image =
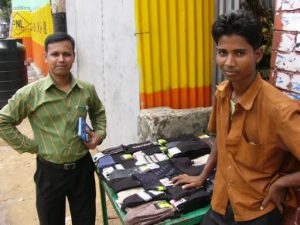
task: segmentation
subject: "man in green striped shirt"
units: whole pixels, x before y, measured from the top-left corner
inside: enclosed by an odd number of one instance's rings
[[[106,119],[104,107],[99,99],[93,85],[73,77],[70,71],[75,58],[75,43],[72,37],[64,33],[57,33],[47,37],[45,41],[45,60],[49,68],[49,75],[20,89],[9,101],[7,105],[0,111],[0,137],[20,153],[29,152],[37,155],[37,169],[34,176],[36,187],[36,202],[40,225],[65,225],[65,201],[68,197],[73,224],[82,225],[95,225],[95,192],[94,165],[89,150],[101,144],[106,135]],[[89,137],[87,141],[82,141],[77,134],[79,117],[85,119],[88,115],[94,130],[85,129]],[[30,139],[18,131],[16,127],[25,117],[28,117],[34,133],[34,140]]]

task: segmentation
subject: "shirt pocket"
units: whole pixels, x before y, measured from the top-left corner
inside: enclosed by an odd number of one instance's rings
[[[260,171],[264,170],[265,165],[266,153],[267,144],[260,144],[250,140],[247,141],[243,135],[241,135],[241,137],[238,141],[237,139],[235,144],[234,141],[230,147],[229,145],[229,151],[231,151],[234,159],[237,163],[237,165],[238,165],[245,168],[249,168]]]
[[[78,105],[76,105],[76,110],[75,108],[77,116],[78,117],[82,117],[86,118],[87,114],[89,108],[88,105],[82,104]]]

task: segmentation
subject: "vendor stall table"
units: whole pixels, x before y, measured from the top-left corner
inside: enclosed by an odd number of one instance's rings
[[[113,206],[119,217],[122,224],[125,224],[125,219],[126,213],[120,209],[116,202],[117,198],[117,194],[108,186],[106,182],[101,179],[99,180],[100,192],[102,210],[103,222],[104,225],[108,225],[107,207],[106,204],[106,195],[108,196]],[[167,219],[163,221],[162,221],[158,224],[165,225],[191,225],[198,224],[202,221],[203,217],[209,209],[211,205],[208,205],[204,207],[185,214],[180,214],[180,216],[174,219]]]

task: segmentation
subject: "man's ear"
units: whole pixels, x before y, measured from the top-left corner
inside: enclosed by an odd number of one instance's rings
[[[47,52],[46,54],[45,50],[43,54],[45,63],[47,63]]]
[[[255,50],[256,63],[259,63],[261,61],[264,54],[264,50],[263,47],[260,47]]]

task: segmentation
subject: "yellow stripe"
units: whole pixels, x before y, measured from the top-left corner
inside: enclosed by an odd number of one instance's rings
[[[41,108],[44,110],[47,115],[49,119],[53,124],[53,126],[58,134],[59,134],[59,130],[56,125],[55,120],[54,122],[52,116],[51,118],[51,113],[48,111],[46,107]],[[63,145],[66,145],[66,142],[65,141],[61,136],[60,139]],[[54,104],[52,101],[51,104],[52,105],[54,106]],[[46,97],[50,97],[47,95],[46,93]]]
[[[187,42],[188,48],[187,46],[188,52],[187,58],[188,68],[188,87],[191,88],[195,88],[196,86],[196,47],[195,30],[196,26],[195,25],[195,2],[193,1],[187,1],[187,8],[188,14],[187,21],[188,19],[187,34],[188,38]]]
[[[168,10],[169,8],[169,29],[170,37],[169,41],[170,55],[169,53],[170,61],[171,82],[171,89],[175,89],[178,88],[179,81],[178,76],[179,69],[178,66],[178,29],[177,31],[178,24],[177,1],[171,1],[170,0]],[[149,93],[151,92],[146,92]]]
[[[160,33],[159,29],[160,23],[159,25],[158,2],[160,0],[151,0],[150,2],[149,0],[150,12],[149,22],[150,28],[150,50],[151,50],[150,54],[151,65],[153,76],[152,75],[153,79],[154,90],[161,90],[161,72],[160,70],[161,66],[160,61],[161,63],[160,56],[160,39],[159,35]]]
[[[179,107],[182,101],[186,103],[182,105],[195,105],[197,91],[185,91],[188,90],[199,90],[203,87],[210,87],[212,83],[213,63],[213,44],[210,33],[211,25],[214,19],[214,1],[182,0],[171,1],[165,0],[135,0],[135,6],[137,37],[138,63],[141,77],[140,89],[142,98],[152,102],[141,102],[142,108],[145,105],[169,105],[171,101]],[[155,92],[156,97],[144,98],[144,95],[154,94]],[[171,92],[176,89],[181,90],[180,92]],[[194,102],[186,102],[191,99]]]
[[[170,56],[170,49],[168,44],[169,40],[168,24],[168,0],[160,0],[160,8],[159,6],[160,12],[160,22],[159,20],[160,27],[160,39],[161,43],[160,45],[161,55],[161,59],[160,59],[162,64],[161,66],[162,86],[162,90],[168,90],[170,87],[170,79],[171,81],[170,69],[169,65],[170,61],[169,54]]]
[[[179,49],[178,47],[179,53],[178,51],[179,79],[179,83],[177,87],[181,88],[184,87],[188,87],[187,78],[188,78],[187,69],[187,57],[188,59],[187,50],[188,50],[187,45],[187,19],[190,15],[188,14],[186,2],[185,0],[178,0],[178,13],[177,11],[178,17],[178,41]]]
[[[43,145],[45,148],[47,154],[52,154],[48,152],[48,145],[46,144],[46,140],[44,139],[47,139],[48,141],[49,137],[47,136],[48,137],[44,137],[42,133],[41,133],[41,129],[37,129],[40,131],[39,134],[40,132],[40,136],[42,139]],[[56,149],[55,145],[52,138],[50,138],[51,143],[53,147],[52,149],[56,154],[57,158],[61,161],[62,161],[61,155],[58,153],[58,149]],[[39,115],[36,115],[37,119],[39,120],[42,125],[43,123],[43,119],[41,119]],[[37,96],[32,94],[31,95],[33,100],[34,98],[37,103]],[[32,110],[34,110],[34,109],[31,105]],[[47,94],[46,97],[48,97]]]
[[[70,144],[70,148],[71,150],[68,155],[68,158],[69,160],[72,153],[75,154],[73,153],[74,148],[73,150],[73,144],[74,144],[76,139],[71,139],[72,142]],[[82,96],[82,92],[80,92],[80,94],[77,104],[78,105],[80,104]],[[72,121],[76,123],[77,116],[78,115],[74,114],[74,118],[70,121]],[[74,151],[75,152],[77,153],[80,152],[80,145],[77,146],[77,151]]]

